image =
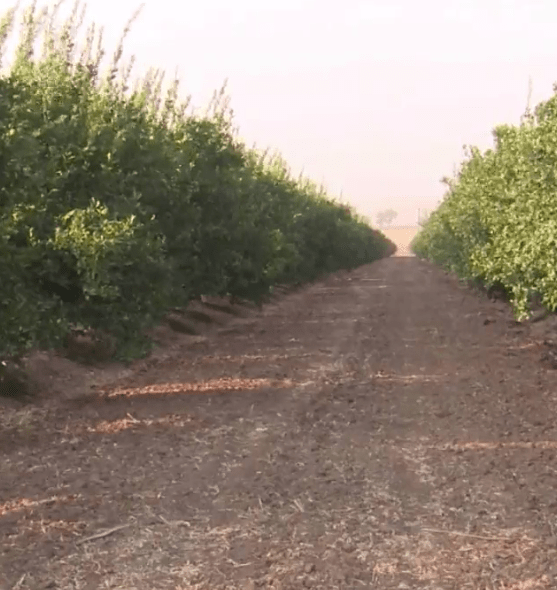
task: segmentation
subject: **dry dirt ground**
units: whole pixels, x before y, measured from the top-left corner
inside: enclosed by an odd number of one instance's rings
[[[254,309],[152,363],[139,364],[116,382],[72,399],[51,395],[25,407],[4,403],[0,415],[0,589],[153,590],[355,589],[536,590],[557,588],[557,382],[555,370],[542,357],[543,323],[518,326],[504,302],[491,301],[417,258],[390,258],[275,298],[261,310]]]

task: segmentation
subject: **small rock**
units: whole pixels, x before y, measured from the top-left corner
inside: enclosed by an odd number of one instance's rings
[[[347,553],[352,553],[356,548],[354,544],[349,541],[345,541],[342,546],[343,550]]]
[[[304,571],[306,574],[310,574],[316,571],[316,567],[315,564],[307,564],[304,569]]]

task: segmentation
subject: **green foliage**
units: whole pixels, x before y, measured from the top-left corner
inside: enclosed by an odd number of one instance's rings
[[[132,356],[143,348],[142,334],[172,306],[184,305],[200,295],[227,295],[259,301],[276,283],[301,283],[341,268],[351,268],[394,253],[394,245],[341,204],[335,203],[310,181],[293,179],[283,161],[248,149],[236,136],[224,91],[216,95],[205,117],[186,113],[187,103],[178,103],[178,81],[173,81],[163,95],[161,72],[151,72],[130,91],[128,86],[131,64],[117,71],[123,48],[120,44],[104,77],[99,74],[104,53],[94,26],[89,28],[80,54],[75,37],[79,19],[77,3],[68,21],[57,29],[54,11],[36,11],[34,4],[25,13],[20,40],[10,70],[0,78],[0,357],[17,356],[31,347],[60,345],[72,328],[111,334],[121,355]],[[16,12],[10,11],[0,22],[0,57]],[[35,55],[37,33],[45,30],[40,57]]]
[[[529,299],[535,295],[541,297],[542,303],[552,310],[557,308],[557,181],[557,94],[547,101],[540,104],[533,115],[526,115],[519,126],[501,125],[494,130],[495,147],[482,153],[476,148],[471,149],[456,179],[448,181],[449,189],[444,201],[415,239],[413,248],[417,255],[431,260],[457,273],[463,278],[479,281],[488,286],[496,286],[510,293],[518,318],[527,316]]]

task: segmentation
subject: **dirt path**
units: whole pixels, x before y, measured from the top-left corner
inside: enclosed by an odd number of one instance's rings
[[[386,237],[396,244],[397,248],[395,255],[404,257],[413,256],[411,249],[411,243],[419,231],[419,226],[407,226],[403,227],[382,228],[382,231]]]
[[[271,304],[249,320],[242,320],[185,353],[182,358],[134,377],[100,397],[2,412],[0,438],[0,588],[30,589],[257,589],[423,589],[532,590],[557,588],[557,392],[555,372],[540,365],[540,351],[528,329],[516,326],[504,304],[486,301],[438,270],[412,258],[392,258],[350,273],[342,273]]]

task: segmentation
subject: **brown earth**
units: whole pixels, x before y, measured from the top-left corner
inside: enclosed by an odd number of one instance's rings
[[[115,384],[69,399],[53,395],[63,376],[52,376],[51,396],[26,407],[5,403],[0,413],[0,589],[98,589],[328,589],[532,590],[557,588],[557,387],[549,347],[541,344],[551,320],[519,326],[504,303],[489,300],[416,258],[391,258],[349,273],[339,273],[297,292],[282,295],[259,311],[255,309],[191,342],[182,344],[156,362],[134,365]]]

